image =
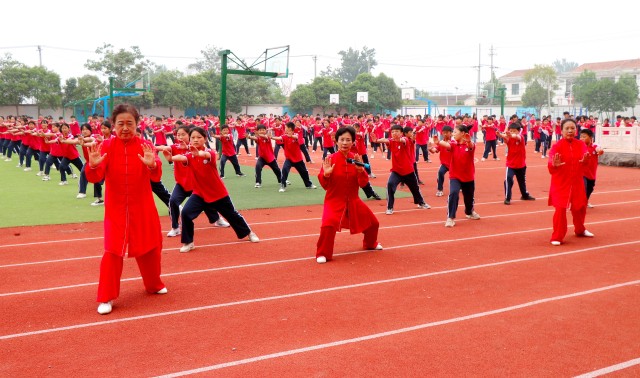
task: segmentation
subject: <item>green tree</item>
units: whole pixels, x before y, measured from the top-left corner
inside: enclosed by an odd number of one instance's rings
[[[35,66],[27,69],[29,79],[28,80],[28,85],[30,88],[30,97],[38,104],[38,114],[41,106],[44,106],[53,109],[61,108],[62,102],[61,85],[60,87],[61,80],[58,74],[43,67]]]
[[[541,110],[543,106],[547,103],[547,92],[537,81],[533,81],[527,87],[522,97],[523,106],[528,107],[532,107],[536,108],[537,114],[541,114]]]
[[[85,75],[78,78],[71,78],[67,79],[63,88],[63,104],[65,104],[76,101],[95,98],[109,94],[107,85],[100,81],[98,77],[94,75]]]
[[[330,94],[339,94],[342,102],[342,93],[344,89],[342,84],[340,82],[330,78],[324,77],[316,77],[311,84],[317,102],[316,105],[322,108],[323,113],[325,113],[329,110],[339,113],[341,106],[340,104],[330,104]]]
[[[401,90],[395,83],[393,79],[382,73],[376,77],[377,88],[381,96],[377,99],[382,108],[380,111],[392,109],[398,109],[402,104],[401,94]]]
[[[291,92],[289,99],[290,105],[291,110],[297,113],[306,113],[311,114],[311,113],[318,102],[315,96],[315,93],[311,83],[297,86],[295,90]]]
[[[154,77],[152,89],[154,104],[160,106],[169,108],[170,114],[173,114],[173,108],[176,107],[184,109],[189,106],[189,98],[190,94],[185,87],[184,73],[176,70],[171,71],[165,71],[158,74]]]
[[[341,57],[341,67],[334,73],[340,80],[343,85],[346,85],[352,82],[362,73],[370,73],[371,71],[377,64],[375,57],[376,52],[375,49],[370,49],[364,46],[361,52],[350,48],[346,51],[343,50],[338,53]]]
[[[221,69],[221,57],[219,56],[220,48],[213,46],[207,45],[204,50],[201,51],[203,57],[199,59],[194,63],[188,65],[188,68],[194,70],[198,72],[208,71],[212,71],[216,73],[220,73]]]
[[[25,65],[13,59],[10,54],[5,54],[4,58],[0,58],[0,105],[15,105],[16,109],[16,114],[18,114],[18,106],[30,97],[29,69]]]
[[[535,64],[533,69],[526,72],[524,76],[524,79],[528,86],[535,82],[536,82],[547,91],[547,107],[550,111],[552,105],[551,96],[551,91],[558,88],[557,81],[557,74],[555,70],[552,66],[544,65],[539,65]]]
[[[626,74],[621,76],[617,82],[609,78],[597,79],[594,72],[584,71],[576,80],[573,86],[573,91],[577,102],[579,102],[590,111],[609,113],[619,112],[636,105],[639,93],[638,86],[633,76]]]
[[[573,70],[578,67],[578,63],[574,62],[569,62],[564,58],[561,60],[555,60],[552,64],[553,67],[558,74],[569,72]]]
[[[102,47],[98,47],[95,52],[102,57],[97,60],[88,60],[85,66],[88,69],[102,74],[107,77],[115,77],[114,85],[121,88],[130,83],[141,78],[144,72],[153,70],[155,66],[152,62],[145,58],[138,46],[132,46],[130,51],[123,49],[116,51],[111,44],[104,44]]]
[[[357,112],[357,113],[372,112],[380,102],[381,95],[378,87],[379,83],[374,76],[368,73],[364,73],[359,75],[354,81],[346,86],[343,93],[344,97],[345,98],[340,100],[348,107],[350,113]],[[368,92],[368,102],[358,102],[357,96],[357,92]]]

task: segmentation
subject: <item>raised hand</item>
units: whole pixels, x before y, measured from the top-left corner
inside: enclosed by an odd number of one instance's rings
[[[101,145],[93,145],[89,147],[88,153],[89,161],[89,165],[91,168],[95,168],[99,165],[101,164],[107,154],[102,155],[101,152],[101,146],[103,145],[99,144]]]
[[[142,162],[146,165],[151,168],[154,168],[156,164],[155,159],[155,155],[152,147],[145,143],[141,145],[143,150],[144,155],[142,157],[139,153],[138,156]]]
[[[561,154],[557,153],[553,156],[553,165],[554,167],[558,167],[565,164],[565,162],[562,162]]]
[[[324,176],[328,178],[331,174],[335,166],[336,165],[331,163],[331,158],[328,156],[324,159],[323,164]]]
[[[170,162],[172,161],[172,153],[170,151],[166,150],[162,150],[162,152],[167,161]]]

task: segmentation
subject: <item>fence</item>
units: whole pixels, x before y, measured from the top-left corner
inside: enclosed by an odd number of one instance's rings
[[[602,127],[598,124],[597,131],[596,141],[599,146],[605,149],[609,149],[623,152],[640,153],[640,126],[626,127]]]

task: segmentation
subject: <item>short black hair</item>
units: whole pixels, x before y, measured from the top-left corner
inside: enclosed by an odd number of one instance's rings
[[[452,132],[453,130],[450,126],[446,125],[448,126],[443,126],[442,128],[442,132],[448,131],[446,132]]]
[[[352,139],[352,141],[355,141],[355,137],[356,133],[355,129],[351,126],[347,126],[345,127],[339,128],[336,132],[334,136],[335,141],[338,141],[339,137],[345,133],[349,133]]]
[[[583,128],[582,130],[581,128],[580,134],[585,134],[589,136],[591,138],[593,138],[593,134],[592,130]]]

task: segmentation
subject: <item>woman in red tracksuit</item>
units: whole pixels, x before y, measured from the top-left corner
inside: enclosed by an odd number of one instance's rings
[[[97,311],[101,314],[109,314],[112,309],[112,301],[119,296],[120,282],[125,254],[136,259],[146,291],[150,293],[164,294],[168,291],[160,278],[162,241],[160,222],[149,181],[154,180],[159,181],[162,174],[161,163],[151,144],[135,135],[139,117],[137,110],[130,104],[122,104],[115,107],[112,116],[116,138],[105,140],[100,147],[92,146],[89,155],[89,168],[84,171],[88,181],[94,183],[105,180],[106,193],[105,197],[104,240],[105,251],[101,263],[97,300],[100,304]]]
[[[594,234],[585,229],[584,223],[586,214],[587,200],[583,177],[584,169],[588,163],[589,155],[586,144],[581,140],[576,138],[577,128],[576,122],[572,119],[566,119],[561,122],[562,139],[555,143],[550,150],[548,164],[548,169],[551,175],[551,181],[548,204],[556,208],[553,218],[553,232],[551,238],[551,245],[561,245],[567,232],[567,223],[566,210],[570,207],[573,218],[574,231],[577,236],[593,237]]]
[[[326,191],[322,219],[321,232],[317,243],[316,262],[324,263],[332,259],[334,243],[336,232],[344,228],[350,229],[351,234],[364,233],[363,249],[382,250],[382,245],[377,242],[379,223],[372,211],[358,196],[358,189],[368,184],[368,176],[363,167],[348,163],[346,159],[353,159],[361,163],[361,156],[350,151],[356,136],[355,128],[348,126],[336,130],[335,139],[338,151],[326,157],[318,177],[320,183]]]

